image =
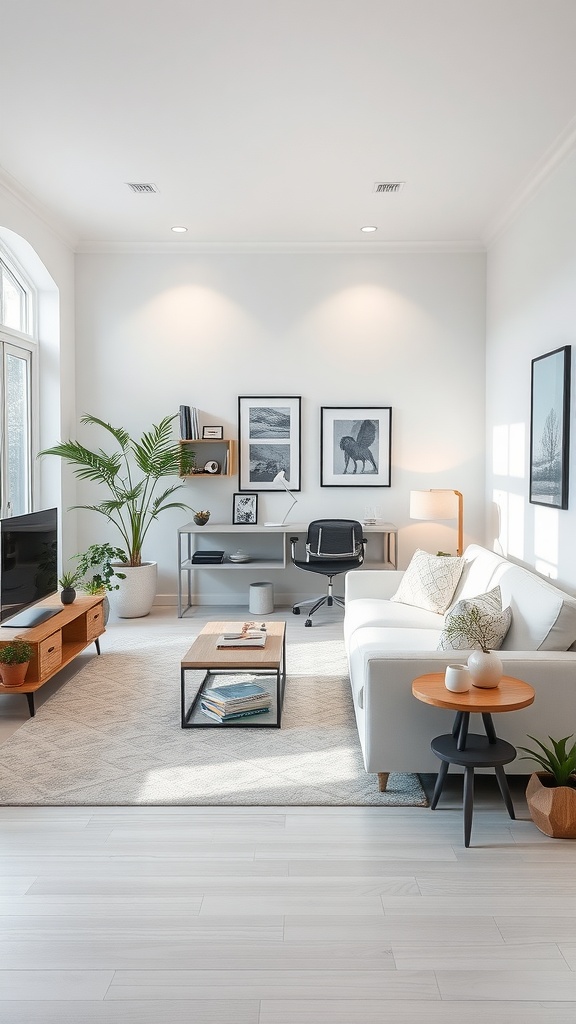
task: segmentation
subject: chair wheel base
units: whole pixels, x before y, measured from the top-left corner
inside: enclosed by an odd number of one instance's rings
[[[297,607],[293,607],[292,611],[294,615],[300,615],[301,613],[301,609]]]
[[[305,627],[311,627],[312,625],[312,621],[311,619],[307,619],[305,622]]]

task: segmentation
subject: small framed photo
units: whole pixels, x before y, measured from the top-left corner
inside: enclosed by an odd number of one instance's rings
[[[321,407],[321,486],[374,487],[389,487],[391,483],[391,407]]]
[[[224,435],[223,430],[223,426],[217,425],[211,425],[207,426],[204,426],[202,432],[202,439],[206,439],[223,440]]]
[[[255,525],[257,522],[258,496],[256,493],[243,493],[233,493],[233,525]]]

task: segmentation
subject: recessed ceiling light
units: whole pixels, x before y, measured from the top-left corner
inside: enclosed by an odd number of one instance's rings
[[[363,226],[361,229],[362,232],[368,233],[377,231],[377,227],[372,225],[366,225],[368,226]]]
[[[183,233],[188,231],[187,227],[183,226],[172,226],[171,230],[176,233]]]

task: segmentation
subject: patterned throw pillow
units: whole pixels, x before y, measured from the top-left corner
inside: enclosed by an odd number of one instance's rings
[[[480,614],[479,620],[486,638],[486,646],[491,650],[498,650],[501,646],[511,624],[512,616],[510,606],[502,610],[502,604],[500,587],[496,586],[492,591],[472,598],[459,600],[445,616],[445,625],[455,615],[459,615],[469,612],[471,608],[476,608]],[[437,650],[481,650],[480,643],[464,635],[448,638],[444,629],[439,642]]]
[[[390,600],[414,606],[441,614],[445,612],[451,601],[464,567],[464,559],[459,557],[433,555],[418,548],[406,570],[396,593]]]

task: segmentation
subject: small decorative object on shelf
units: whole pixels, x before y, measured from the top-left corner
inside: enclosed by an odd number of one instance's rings
[[[73,603],[76,598],[76,592],[75,585],[80,579],[81,575],[79,571],[70,571],[63,573],[59,581],[61,589],[60,597],[62,604],[67,605]]]
[[[216,474],[220,472],[220,466],[218,462],[214,460],[209,460],[204,467],[204,472],[211,474]]]
[[[207,524],[211,515],[209,510],[194,511],[193,519],[195,524],[199,526],[203,526]]]
[[[213,439],[218,440],[222,440],[224,435],[223,432],[223,426],[217,425],[211,425],[207,426],[204,426],[202,432],[202,439],[207,440]]]
[[[32,646],[24,640],[16,639],[0,647],[0,675],[2,684],[7,687],[23,685],[33,650]]]

